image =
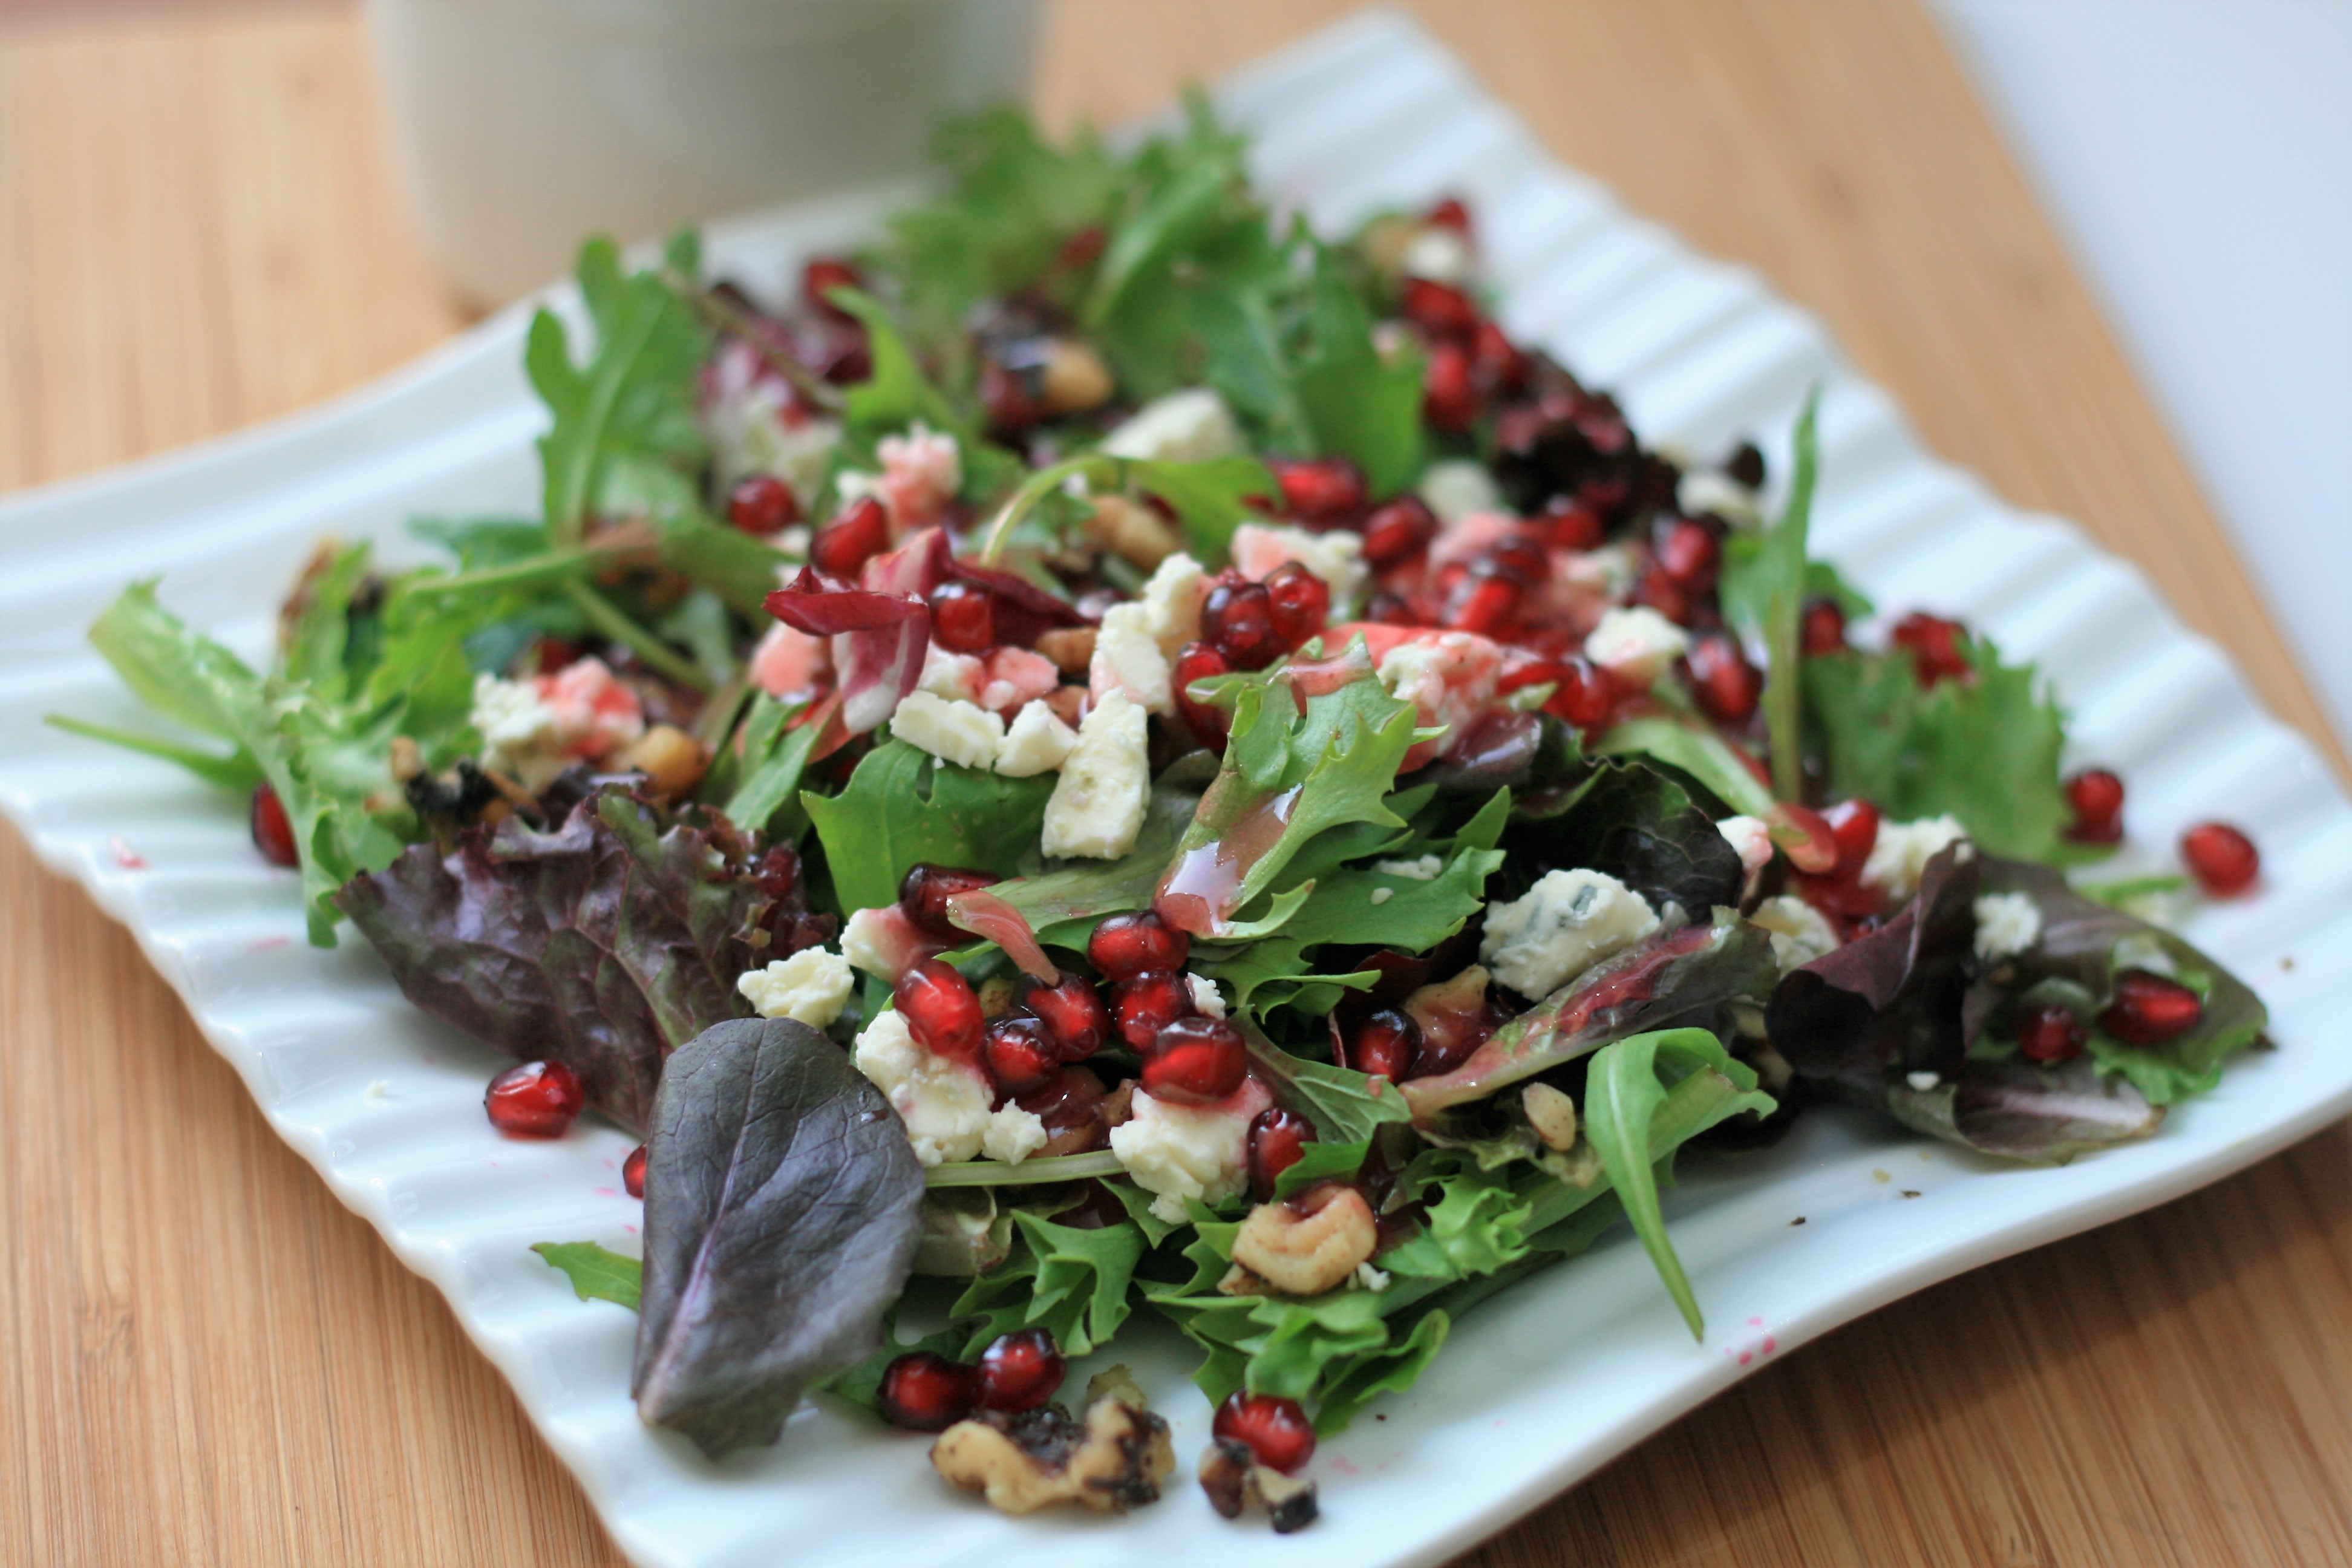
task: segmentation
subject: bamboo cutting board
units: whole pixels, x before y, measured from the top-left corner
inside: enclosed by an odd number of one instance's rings
[[[0,833],[0,1561],[49,1563],[604,1563],[617,1560],[579,1496],[442,1308],[271,1134],[125,936]],[[2352,1140],[2341,1127],[2203,1194],[1927,1291],[1783,1360],[1474,1555],[1479,1564],[2348,1563],[2352,1550]],[[2190,623],[2226,644],[2273,709],[2328,745],[2315,707],[2095,314],[1923,14],[1908,0],[1447,0],[1422,18],[1566,161],[1814,310],[1938,448],[2016,500],[2074,516],[2147,570]],[[458,325],[405,238],[384,188],[357,16],[341,6],[89,8],[0,0],[0,490],[59,479],[297,408],[400,363]],[[1064,0],[1051,26],[1041,97],[1049,112],[1118,120],[1344,11],[1319,0]]]

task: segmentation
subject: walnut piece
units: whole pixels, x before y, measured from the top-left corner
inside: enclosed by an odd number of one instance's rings
[[[709,760],[701,744],[677,726],[664,723],[653,725],[621,755],[620,762],[625,767],[647,773],[655,788],[666,796],[675,799],[685,797],[701,780]]]
[[[1287,1203],[1260,1204],[1251,1211],[1235,1236],[1232,1260],[1284,1294],[1303,1297],[1319,1295],[1340,1285],[1374,1255],[1378,1243],[1378,1225],[1365,1196],[1354,1188],[1339,1188],[1311,1212],[1303,1214]]]
[[[1529,1081],[1522,1090],[1522,1107],[1529,1123],[1542,1142],[1551,1150],[1564,1152],[1575,1147],[1578,1132],[1578,1113],[1573,1099],[1562,1090],[1540,1081]]]
[[[1081,1423],[1055,1406],[1011,1415],[992,1414],[957,1423],[942,1432],[930,1449],[933,1466],[947,1481],[982,1494],[993,1508],[1022,1515],[1059,1502],[1076,1502],[1100,1511],[1121,1511],[1159,1500],[1161,1483],[1175,1467],[1166,1421],[1139,1406],[1114,1396],[1095,1400]]]
[[[1257,1463],[1251,1449],[1244,1442],[1216,1438],[1203,1454],[1198,1468],[1198,1479],[1213,1509],[1224,1519],[1238,1519],[1252,1502],[1265,1508],[1275,1532],[1289,1534],[1312,1523],[1320,1516],[1315,1484]]]

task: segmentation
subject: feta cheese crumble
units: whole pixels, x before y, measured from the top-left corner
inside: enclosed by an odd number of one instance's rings
[[[1432,463],[1423,472],[1415,491],[1443,524],[1451,525],[1474,513],[1497,510],[1505,505],[1502,494],[1484,464],[1472,459],[1451,459]]]
[[[1171,393],[1150,402],[1112,431],[1098,448],[1107,455],[1131,459],[1202,461],[1231,455],[1243,449],[1243,436],[1230,410],[1218,393],[1203,386]]]
[[[1941,1082],[1940,1075],[1931,1070],[1911,1071],[1906,1075],[1906,1081],[1913,1090],[1925,1093],[1933,1089]]]
[[[915,420],[906,434],[883,437],[875,449],[883,468],[878,489],[897,527],[908,531],[938,521],[963,482],[960,449],[954,435],[932,430],[922,420]]]
[[[1208,1017],[1222,1019],[1227,1016],[1226,1005],[1214,981],[1196,973],[1187,973],[1186,982],[1191,1000],[1197,1012]]]
[[[1262,582],[1286,563],[1297,562],[1328,586],[1334,607],[1354,602],[1370,576],[1362,558],[1360,535],[1346,529],[1319,534],[1292,525],[1272,525],[1249,522],[1236,527],[1230,548],[1234,565],[1249,580]]]
[[[1041,847],[1045,856],[1117,858],[1133,848],[1144,818],[1150,788],[1146,711],[1119,690],[1108,691],[1083,721],[1044,814]]]
[[[1434,879],[1444,871],[1444,860],[1434,853],[1426,853],[1413,859],[1385,859],[1375,862],[1373,868],[1378,873],[1402,879],[1425,881]]]
[[[1984,895],[1974,900],[1973,910],[1977,923],[1972,944],[1977,956],[1989,962],[2016,955],[2032,948],[2042,933],[2043,921],[2037,905],[2023,891]]]
[[[1748,920],[1769,931],[1775,963],[1784,974],[1834,951],[1840,944],[1837,934],[1825,917],[1812,906],[1795,895],[1782,895],[1763,900]]]
[[[1757,492],[1723,473],[1708,470],[1696,470],[1684,473],[1677,485],[1676,508],[1689,517],[1711,513],[1730,523],[1744,528],[1756,527],[1760,520]]]
[[[1720,834],[1739,856],[1744,870],[1751,879],[1769,864],[1774,853],[1768,826],[1759,817],[1743,815],[1718,820],[1716,825]]]
[[[1645,605],[1613,606],[1606,611],[1584,645],[1585,656],[1621,678],[1645,687],[1652,684],[1689,647],[1689,638],[1685,630],[1654,609]]]
[[[790,1018],[818,1029],[825,1028],[840,1016],[854,987],[854,972],[847,958],[824,948],[808,948],[738,976],[737,989],[763,1018]]]
[[[1142,626],[1166,657],[1172,659],[1184,645],[1198,637],[1201,608],[1208,590],[1207,575],[1197,560],[1180,551],[1164,557],[1142,586],[1136,600],[1143,611]]]
[[[1954,816],[1945,816],[1906,822],[1882,822],[1871,852],[1860,874],[1861,882],[1883,889],[1892,902],[1900,903],[1915,897],[1927,863],[1948,846],[1966,839],[1966,829]]]
[[[627,747],[645,732],[643,710],[635,692],[617,679],[604,661],[591,657],[575,660],[554,674],[510,682],[485,673],[477,677],[468,722],[483,736],[482,765],[513,777],[536,794],[574,760],[600,761]]]
[[[902,1015],[893,1010],[881,1013],[856,1038],[854,1066],[884,1093],[905,1123],[914,1152],[924,1166],[972,1160],[980,1153],[991,1124],[992,1091],[982,1072],[975,1066],[935,1056],[913,1038]]]
[[[1162,1102],[1139,1089],[1133,1095],[1131,1118],[1109,1132],[1111,1150],[1138,1185],[1155,1194],[1152,1214],[1172,1224],[1188,1218],[1187,1198],[1213,1204],[1243,1189],[1247,1180],[1247,1139],[1250,1121],[1272,1101],[1269,1092],[1254,1079],[1225,1101],[1202,1107]]]
[[[1480,957],[1499,982],[1523,996],[1539,999],[1601,961],[1653,934],[1660,926],[1657,915],[1641,896],[1607,873],[1580,868],[1549,870],[1520,900],[1488,904]]]
[[[1010,1101],[991,1114],[982,1140],[982,1151],[988,1158],[1014,1165],[1044,1147],[1050,1138],[1040,1117]]]
[[[1042,699],[1025,704],[1008,726],[995,763],[996,772],[1007,777],[1028,777],[1062,767],[1078,736]]]
[[[1111,693],[1118,692],[1147,712],[1167,713],[1172,710],[1171,662],[1152,631],[1150,609],[1139,601],[1116,605],[1106,612],[1097,632],[1089,668],[1089,692],[1098,703]]]
[[[993,768],[1005,736],[1003,719],[966,700],[944,699],[930,691],[917,689],[901,700],[891,717],[891,735],[941,759],[969,767]]]
[[[1370,896],[1370,901],[1376,906],[1383,904],[1394,896],[1394,889],[1383,886],[1373,889]]]

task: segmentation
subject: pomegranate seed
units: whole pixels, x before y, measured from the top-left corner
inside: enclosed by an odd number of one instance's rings
[[[1171,971],[1182,968],[1189,952],[1189,935],[1166,924],[1155,912],[1142,912],[1110,916],[1097,924],[1089,938],[1087,954],[1097,969],[1110,980],[1124,981],[1151,971]]]
[[[911,1352],[897,1357],[886,1368],[877,1394],[881,1415],[890,1425],[909,1430],[937,1432],[970,1415],[975,1407],[979,1392],[973,1370],[931,1352]]]
[[[1801,647],[1806,657],[1822,657],[1844,651],[1847,647],[1845,614],[1836,601],[1826,597],[1815,597],[1805,605],[1801,621]]]
[[[772,475],[755,474],[738,482],[729,498],[729,519],[734,527],[744,533],[762,537],[773,534],[799,520],[799,505],[793,491],[784,481]]]
[[[819,258],[809,260],[803,267],[802,288],[803,297],[809,306],[829,318],[842,321],[854,321],[855,318],[834,304],[827,297],[831,290],[845,287],[863,289],[865,282],[862,273],[855,265],[844,259],[832,258]]]
[[[1422,1032],[1413,1020],[1399,1008],[1385,1008],[1371,1013],[1358,1028],[1348,1045],[1345,1065],[1362,1075],[1384,1077],[1400,1082],[1410,1073],[1412,1062],[1423,1047]]]
[[[1480,323],[1481,312],[1468,294],[1459,289],[1425,278],[1406,278],[1402,289],[1398,311],[1404,320],[1440,338],[1468,338]]]
[[[1549,531],[1549,541],[1554,548],[1581,552],[1600,548],[1606,541],[1606,521],[1598,509],[1567,497],[1555,497],[1546,507],[1541,518]]]
[[[488,1085],[484,1104],[489,1120],[501,1132],[509,1137],[551,1139],[564,1135],[585,1105],[584,1090],[574,1070],[557,1061],[534,1061],[513,1067],[497,1075]]]
[[[1836,863],[1830,875],[1842,880],[1857,879],[1874,847],[1883,818],[1873,802],[1858,797],[1835,804],[1820,814],[1836,846]]]
[[[1193,1007],[1185,977],[1171,970],[1145,971],[1119,982],[1114,988],[1110,1006],[1123,1041],[1139,1053],[1150,1050],[1163,1028],[1188,1015]]]
[[[2019,1018],[2017,1032],[2021,1051],[2028,1059],[2047,1065],[2060,1064],[2079,1055],[2087,1044],[2088,1031],[2067,1007],[2059,1004],[2045,1004],[2028,1008]]]
[[[751,874],[760,894],[772,900],[782,900],[789,898],[799,884],[802,867],[797,849],[788,843],[770,847],[763,854]]]
[[[2099,1016],[2100,1028],[2116,1038],[2134,1046],[2154,1046],[2176,1037],[2198,1026],[2203,1007],[2196,993],[2177,982],[2145,970],[2128,969],[2116,974],[2112,1002]]]
[[[1700,707],[1719,723],[1744,724],[1756,711],[1762,688],[1762,675],[1746,658],[1735,640],[1727,633],[1715,633],[1701,637],[1692,646],[1687,659],[1694,694]]]
[[[2209,897],[2226,898],[2244,891],[2253,884],[2260,870],[2260,856],[2252,841],[2239,829],[2215,820],[2189,827],[2180,839],[2180,853],[2185,863]]]
[[[645,1183],[648,1149],[646,1144],[641,1143],[625,1158],[622,1169],[622,1178],[625,1190],[631,1197],[643,1198],[645,1192]]]
[[[1181,716],[1203,746],[1221,753],[1224,747],[1230,720],[1227,710],[1186,695],[1192,682],[1231,672],[1232,666],[1220,652],[1206,643],[1197,641],[1186,644],[1174,663],[1171,680],[1174,700]]]
[[[1370,500],[1367,484],[1361,470],[1346,458],[1312,458],[1270,462],[1280,488],[1285,510],[1310,525],[1328,527],[1344,521],[1361,511]]]
[[[1525,585],[1541,584],[1549,576],[1549,561],[1542,529],[1521,524],[1507,533],[1484,554],[1492,574],[1510,577]]]
[[[1545,710],[1583,730],[1592,730],[1606,724],[1623,692],[1610,672],[1579,654],[1560,661],[1559,685]]]
[[[1221,582],[1212,588],[1202,608],[1201,626],[1203,637],[1236,668],[1254,670],[1264,668],[1281,653],[1270,597],[1263,584],[1244,582]]]
[[[1917,678],[1922,687],[1932,687],[1945,679],[1962,679],[1973,671],[1961,643],[1966,628],[1959,622],[1916,611],[1897,622],[1889,633],[1892,643],[1911,652]]]
[[[1111,1028],[1110,1014],[1099,993],[1082,974],[1066,973],[1052,987],[1031,982],[1022,999],[1043,1024],[1062,1062],[1076,1062],[1091,1056],[1108,1043]]]
[[[817,531],[810,546],[810,562],[822,573],[833,577],[856,580],[865,562],[887,548],[889,542],[889,523],[887,510],[878,500],[871,496],[859,498]]]
[[[1362,552],[1365,562],[1379,570],[1405,562],[1421,552],[1438,531],[1438,522],[1428,506],[1416,496],[1403,495],[1383,503],[1363,521]]]
[[[1286,562],[1265,579],[1264,585],[1269,599],[1276,633],[1283,647],[1293,650],[1325,629],[1330,605],[1330,590],[1325,581],[1299,561]]]
[[[1446,618],[1448,627],[1491,637],[1501,637],[1517,616],[1524,595],[1523,582],[1506,574],[1507,569],[1491,559],[1483,559],[1474,563],[1451,599]]]
[[[1294,1473],[1309,1461],[1317,1446],[1313,1427],[1298,1403],[1291,1399],[1236,1391],[1220,1405],[1213,1421],[1213,1435],[1217,1438],[1241,1442],[1249,1447],[1259,1462],[1285,1473]]]
[[[2123,837],[2122,811],[2126,788],[2117,774],[2104,769],[2090,769],[2078,773],[2066,780],[2063,788],[2075,817],[2067,830],[2067,837],[2080,842],[2098,844],[2117,843]]]
[[[1432,428],[1451,433],[1465,433],[1474,426],[1480,407],[1471,352],[1456,342],[1439,342],[1431,346],[1424,374],[1423,419]]]
[[[1467,208],[1461,198],[1450,195],[1434,202],[1423,216],[1423,222],[1429,226],[1449,228],[1466,237],[1471,233],[1471,221]]]
[[[256,785],[250,805],[250,830],[252,841],[267,862],[289,868],[298,865],[299,858],[290,820],[279,796],[272,785],[266,781]]]
[[[1663,571],[1653,568],[1641,574],[1630,596],[1633,603],[1648,606],[1679,626],[1688,626],[1693,618],[1694,607],[1690,595],[1669,579]]]
[[[1496,322],[1487,319],[1479,322],[1473,339],[1473,362],[1480,384],[1506,394],[1515,394],[1523,388],[1528,374],[1527,358]]]
[[[978,1403],[982,1408],[1003,1412],[1020,1412],[1037,1408],[1046,1403],[1063,1382],[1066,1362],[1049,1330],[1035,1327],[1002,1335],[984,1349],[977,1363]]]
[[[982,1051],[984,1065],[1003,1095],[1009,1098],[1034,1092],[1052,1082],[1062,1065],[1058,1048],[1045,1023],[1034,1016],[1009,1014],[990,1021],[983,1030]]]
[[[968,934],[953,925],[949,917],[948,901],[955,896],[993,885],[1001,879],[985,871],[947,868],[929,863],[918,863],[906,873],[899,889],[898,902],[907,918],[923,932],[950,943],[968,940]]]
[[[1238,1029],[1226,1020],[1199,1016],[1179,1017],[1162,1027],[1143,1058],[1141,1086],[1157,1099],[1202,1103],[1223,1100],[1240,1089],[1247,1072],[1246,1043]]]
[[[1260,1202],[1272,1200],[1278,1177],[1303,1157],[1305,1144],[1317,1141],[1313,1126],[1306,1118],[1296,1111],[1277,1107],[1263,1111],[1252,1121],[1247,1137],[1248,1164],[1253,1195]]]
[[[979,999],[965,978],[953,967],[936,958],[917,964],[901,975],[894,988],[894,1001],[916,1040],[937,1057],[968,1060],[976,1059],[982,1051],[984,1022]]]
[[[929,599],[932,637],[943,647],[957,652],[978,654],[996,645],[995,596],[990,590],[971,583],[951,579],[933,590]]]
[[[1656,529],[1653,543],[1658,568],[1675,586],[1690,594],[1703,594],[1714,585],[1720,561],[1720,545],[1714,532],[1702,523],[1688,518],[1662,519]]]

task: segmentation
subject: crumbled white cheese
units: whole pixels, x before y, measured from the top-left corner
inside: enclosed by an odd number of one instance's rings
[[[944,760],[974,768],[993,768],[1006,732],[1003,718],[966,700],[943,699],[932,692],[919,689],[902,699],[891,717],[892,736]]]
[[[1445,225],[1423,225],[1407,245],[1402,258],[1401,269],[1407,275],[1458,288],[1470,282],[1475,269],[1475,256],[1467,239],[1457,230]]]
[[[1883,889],[1892,902],[1900,903],[1915,896],[1927,863],[1947,847],[1966,838],[1966,829],[1956,817],[1945,816],[1906,822],[1881,822],[1874,844],[1859,877],[1863,883]]]
[[[1117,858],[1133,848],[1143,820],[1150,792],[1147,716],[1143,709],[1116,689],[1105,694],[1082,721],[1076,744],[1068,753],[1044,816],[1041,847],[1046,856]]]
[[[1199,637],[1200,609],[1207,593],[1207,576],[1199,563],[1188,554],[1179,551],[1163,558],[1141,588],[1136,602],[1143,610],[1141,624],[1165,657],[1172,659],[1184,645]]]
[[[878,489],[900,530],[912,530],[938,521],[961,487],[962,479],[960,448],[954,435],[932,430],[918,419],[905,435],[885,436],[877,446],[877,456],[884,467]]]
[[[1738,527],[1755,527],[1759,520],[1757,492],[1719,471],[1700,469],[1685,472],[1677,483],[1676,508],[1688,517],[1711,513]]]
[[[1208,1017],[1223,1019],[1227,1016],[1226,1006],[1215,981],[1195,973],[1188,973],[1186,977],[1187,988],[1193,1006],[1198,1013]]]
[[[1774,853],[1768,825],[1761,819],[1751,816],[1740,815],[1719,820],[1716,824],[1719,833],[1739,856],[1745,872],[1751,878],[1769,864]]]
[[[2029,895],[2021,891],[1983,895],[1974,900],[1973,910],[1977,923],[1973,940],[1974,951],[1979,958],[1991,962],[2027,952],[2039,940],[2043,925],[2041,910]]]
[[[394,1097],[392,1080],[385,1079],[379,1079],[369,1081],[365,1092],[368,1099],[377,1100],[385,1100]]]
[[[1139,1186],[1155,1194],[1151,1212],[1173,1225],[1186,1220],[1188,1197],[1213,1204],[1242,1189],[1247,1180],[1247,1139],[1250,1121],[1271,1100],[1253,1079],[1234,1099],[1215,1105],[1196,1106],[1160,1102],[1140,1089],[1132,1095],[1132,1117],[1109,1133],[1111,1150]]]
[[[1391,1282],[1391,1275],[1378,1269],[1368,1261],[1359,1264],[1353,1277],[1355,1285],[1360,1289],[1375,1292],[1387,1289]]]
[[[982,660],[975,656],[952,652],[933,642],[928,646],[917,689],[945,700],[979,703],[984,676]]]
[[[1294,526],[1245,522],[1235,529],[1229,551],[1234,566],[1252,581],[1262,581],[1288,562],[1297,562],[1328,585],[1334,606],[1351,604],[1362,591],[1370,574],[1361,554],[1361,534],[1349,529],[1318,533]]]
[[[989,1158],[1014,1165],[1045,1146],[1050,1137],[1039,1116],[1010,1102],[992,1112],[982,1138],[982,1152]]]
[[[1153,634],[1148,606],[1133,602],[1111,606],[1097,627],[1089,669],[1089,690],[1097,701],[1115,690],[1150,712],[1167,713],[1172,710],[1171,661]]]
[[[1517,901],[1489,903],[1480,955],[1498,981],[1524,996],[1539,999],[1591,966],[1656,931],[1661,922],[1646,900],[1612,876],[1593,869],[1551,869]]]
[[[1504,508],[1504,498],[1485,465],[1473,459],[1449,459],[1431,464],[1423,472],[1415,491],[1443,524],[1451,525],[1474,513],[1494,511]]]
[[[1376,906],[1383,904],[1392,899],[1395,889],[1383,886],[1373,889],[1370,896],[1370,901]]]
[[[1168,394],[1150,403],[1108,435],[1099,449],[1107,455],[1131,459],[1202,461],[1231,455],[1243,449],[1242,434],[1229,408],[1219,395],[1207,387],[1197,387]]]
[[[554,710],[541,700],[531,682],[505,681],[487,673],[477,676],[468,722],[483,736],[482,765],[518,777],[530,790],[542,787],[563,764]]]
[[[1024,705],[1007,729],[995,764],[997,773],[1009,777],[1027,777],[1060,768],[1077,741],[1077,734],[1041,699]]]
[[[1607,610],[1583,646],[1586,657],[1622,679],[1645,687],[1654,682],[1675,660],[1687,651],[1690,640],[1685,631],[1657,611],[1646,605],[1613,606]]]
[[[883,1091],[906,1125],[915,1154],[924,1166],[972,1160],[981,1151],[991,1120],[992,1088],[978,1067],[936,1056],[915,1040],[900,1013],[885,1010],[857,1037],[853,1061],[859,1071]]]
[[[1793,971],[1835,950],[1840,944],[1835,931],[1817,909],[1794,895],[1782,895],[1763,900],[1748,919],[1769,932],[1775,963],[1783,973]]]
[[[1940,1075],[1931,1070],[1918,1070],[1906,1073],[1906,1081],[1913,1090],[1923,1093],[1933,1089],[1941,1082]]]
[[[1622,597],[1632,588],[1639,569],[1638,556],[1631,546],[1622,542],[1604,545],[1591,551],[1554,552],[1555,567],[1565,581],[1576,586],[1592,589],[1612,598]]]
[[[853,967],[894,982],[898,975],[895,959],[900,946],[890,929],[896,910],[895,905],[886,909],[860,909],[851,912],[841,932],[841,949],[845,961]]]
[[[1444,731],[1435,742],[1416,742],[1432,748],[1422,757],[1443,754],[1459,742],[1473,721],[1485,710],[1492,697],[1501,660],[1500,647],[1477,634],[1455,631],[1417,636],[1389,649],[1378,661],[1377,676],[1392,696],[1416,705],[1420,724]],[[1404,765],[1408,770],[1420,763],[1410,761]]]
[[[738,976],[737,989],[764,1018],[790,1018],[821,1030],[832,1024],[842,1012],[855,984],[852,965],[844,956],[823,948],[808,948]]]
[[[1426,853],[1413,859],[1385,859],[1375,862],[1373,869],[1381,874],[1402,879],[1425,881],[1435,879],[1445,868],[1443,859],[1433,853]]]
[[[789,387],[762,363],[749,343],[731,341],[723,345],[712,362],[713,392],[701,411],[701,422],[710,440],[718,489],[722,495],[750,474],[767,474],[784,480],[804,506],[814,499],[843,431],[836,421],[787,416],[793,396]]]
[[[468,721],[483,737],[482,765],[512,776],[534,792],[543,788],[573,760],[602,760],[625,748],[644,733],[643,710],[637,695],[597,658],[575,659],[555,674],[509,682],[485,673],[477,677]]]

